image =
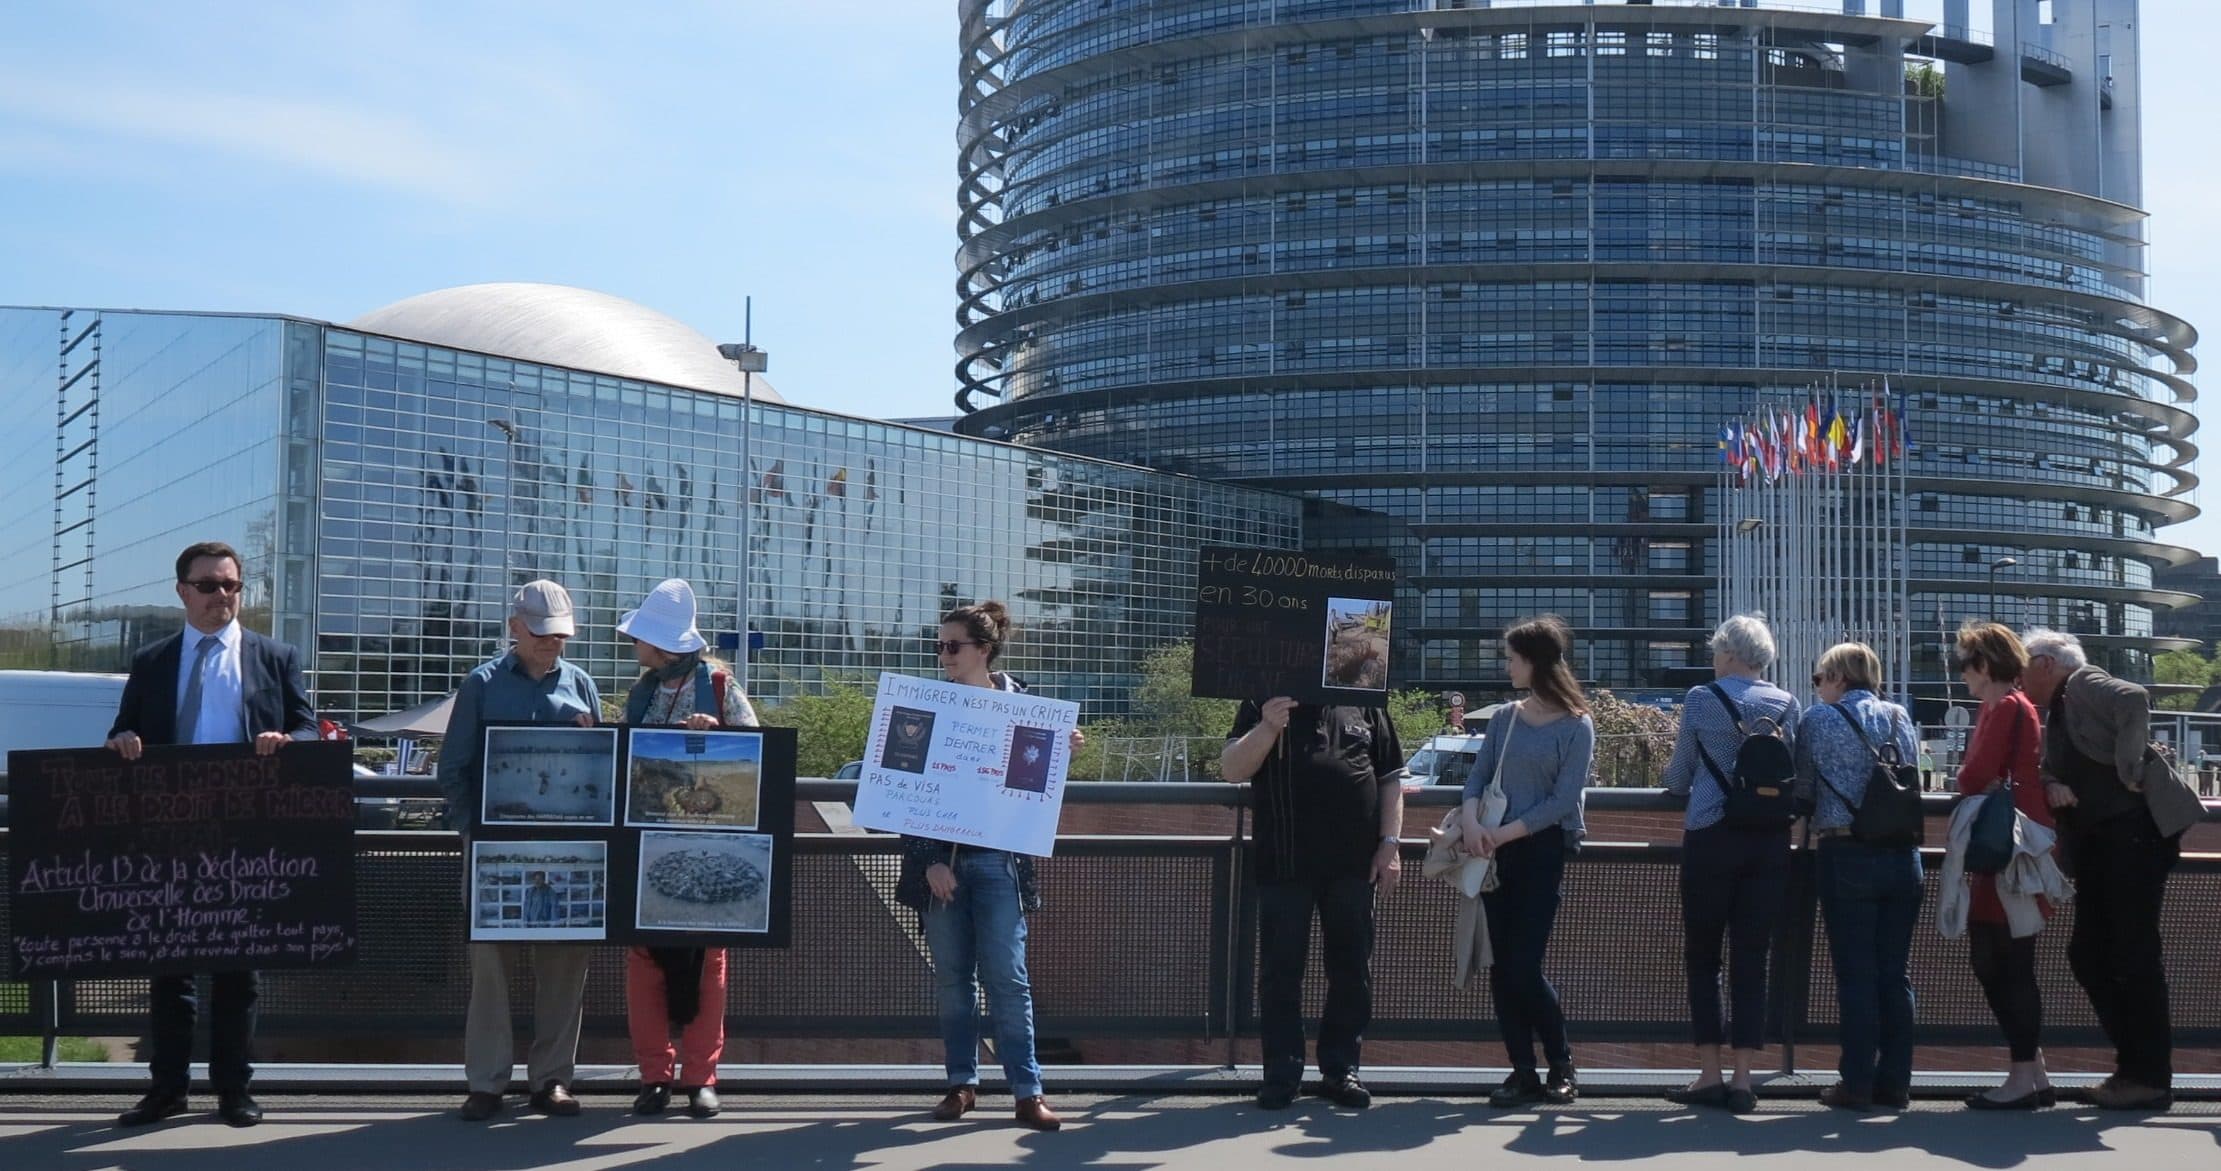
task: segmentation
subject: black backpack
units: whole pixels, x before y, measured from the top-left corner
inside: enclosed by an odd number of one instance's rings
[[[1794,819],[1794,757],[1777,721],[1764,716],[1754,724],[1746,724],[1737,705],[1725,690],[1716,683],[1708,685],[1743,737],[1735,757],[1732,777],[1719,768],[1702,745],[1701,738],[1691,737],[1702,761],[1724,793],[1725,801],[1723,824],[1734,828],[1759,830],[1786,829]]]
[[[1895,741],[1878,747],[1851,710],[1840,702],[1831,705],[1857,732],[1875,758],[1861,802],[1854,805],[1821,773],[1820,780],[1853,811],[1851,837],[1862,844],[1883,848],[1918,847],[1923,842],[1924,824],[1918,768],[1898,761]]]

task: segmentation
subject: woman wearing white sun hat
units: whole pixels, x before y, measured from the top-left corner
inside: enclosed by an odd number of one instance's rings
[[[727,978],[725,949],[628,948],[626,978],[630,1032],[643,1083],[633,1108],[642,1115],[660,1114],[670,1102],[675,1074],[691,1115],[705,1118],[717,1114],[716,1067],[723,1050]],[[707,644],[696,627],[697,602],[691,584],[676,578],[663,581],[616,625],[618,632],[631,638],[642,673],[628,693],[625,722],[631,725],[681,725],[695,730],[757,726],[757,715],[727,666],[706,654]],[[670,1036],[675,1026],[681,1033],[675,1050]]]

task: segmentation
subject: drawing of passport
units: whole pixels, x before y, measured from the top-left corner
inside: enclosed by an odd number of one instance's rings
[[[1036,793],[1045,793],[1054,743],[1052,730],[1016,725],[1012,730],[1012,739],[1005,774],[1005,785],[1008,789]]]
[[[935,716],[933,712],[897,706],[890,708],[888,728],[879,765],[886,769],[922,775],[926,771],[927,759]]]

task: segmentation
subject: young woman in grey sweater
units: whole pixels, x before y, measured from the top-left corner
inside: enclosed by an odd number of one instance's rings
[[[1495,859],[1499,887],[1483,895],[1494,959],[1491,975],[1492,994],[1512,1073],[1490,1098],[1492,1105],[1507,1108],[1542,1102],[1571,1103],[1579,1093],[1562,1010],[1542,965],[1558,907],[1565,862],[1583,835],[1581,799],[1594,758],[1595,731],[1583,693],[1567,661],[1572,635],[1561,619],[1547,615],[1512,626],[1503,639],[1512,684],[1530,695],[1497,711],[1464,789],[1462,837],[1477,853]],[[1480,824],[1481,798],[1493,782],[1501,786],[1506,804],[1499,825]],[[1537,1040],[1547,1061],[1547,1076],[1537,1076]]]

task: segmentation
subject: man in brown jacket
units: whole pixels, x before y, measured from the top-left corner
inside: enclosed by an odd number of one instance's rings
[[[2072,635],[2038,629],[2022,637],[2030,659],[2022,684],[2046,718],[2041,770],[2077,888],[2069,964],[2116,1052],[2116,1072],[2088,1093],[2091,1102],[2105,1108],[2165,1110],[2171,1103],[2171,1031],[2159,915],[2167,877],[2178,855],[2178,840],[2162,836],[2141,794],[2123,781],[2139,777],[2149,737],[2150,698],[2144,688],[2089,665],[2079,641]]]

